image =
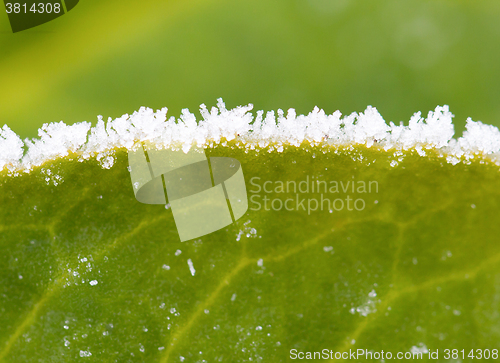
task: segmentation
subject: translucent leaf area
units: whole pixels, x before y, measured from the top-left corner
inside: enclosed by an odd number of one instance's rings
[[[496,349],[500,338],[500,223],[499,166],[479,157],[453,165],[431,150],[422,157],[413,149],[395,154],[377,147],[285,146],[283,152],[246,151],[229,144],[206,148],[207,156],[234,157],[242,163],[250,206],[245,215],[230,226],[197,239],[181,243],[170,208],[163,205],[140,204],[134,197],[125,149],[115,149],[113,166],[104,170],[95,158],[84,160],[75,154],[46,163],[18,176],[0,174],[0,362],[63,362],[84,361],[109,362],[282,362],[291,360],[290,350],[343,352],[358,348],[377,351],[406,352],[416,349],[442,350],[447,349]],[[323,197],[344,202],[308,211],[309,200],[321,200],[317,181],[326,181],[335,190],[324,193]],[[281,191],[279,181],[303,182],[301,191]],[[279,208],[287,199],[293,199],[287,207]]]

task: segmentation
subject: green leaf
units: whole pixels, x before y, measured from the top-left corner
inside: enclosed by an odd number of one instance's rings
[[[444,360],[444,349],[497,349],[500,338],[500,254],[499,237],[500,183],[498,166],[481,156],[453,166],[431,149],[424,158],[411,149],[398,156],[398,166],[391,166],[395,153],[380,148],[324,146],[285,147],[283,152],[245,151],[232,143],[207,148],[207,156],[229,156],[241,161],[250,200],[248,212],[234,224],[200,238],[180,243],[171,210],[162,205],[141,204],[134,199],[125,149],[115,149],[115,165],[105,170],[95,158],[81,161],[76,153],[50,162],[14,177],[3,171],[0,181],[0,249],[0,362],[67,362],[82,359],[99,362],[242,362],[251,361],[280,362],[290,360],[292,350],[345,352],[352,348],[396,353],[419,349],[439,350],[439,359]],[[309,179],[329,181],[373,183],[371,193],[345,192],[324,194],[329,199],[362,199],[366,205],[363,210],[274,210],[257,210],[252,200],[296,198],[295,193],[254,192],[268,180],[267,188],[278,186],[274,181],[304,181]],[[321,197],[311,190],[296,195],[307,200]],[[191,260],[195,274],[191,275],[187,260]]]
[[[497,104],[500,75],[500,47],[489,46],[498,43],[500,4],[497,0],[455,1],[387,0],[383,2],[307,0],[243,1],[219,0],[150,0],[146,2],[131,0],[107,0],[81,3],[65,16],[28,31],[12,34],[7,16],[0,17],[0,50],[0,101],[2,121],[23,137],[35,137],[40,124],[63,120],[69,124],[85,120],[95,123],[98,114],[114,118],[145,105],[155,108],[167,106],[176,113],[186,107],[196,109],[200,103],[223,97],[232,106],[253,102],[257,109],[295,108],[299,113],[309,112],[316,105],[330,113],[338,109],[345,113],[362,109],[368,104],[376,105],[387,118],[399,123],[418,109],[426,110],[444,102],[450,104],[456,116],[456,130],[462,133],[468,115],[500,127],[500,113]]]

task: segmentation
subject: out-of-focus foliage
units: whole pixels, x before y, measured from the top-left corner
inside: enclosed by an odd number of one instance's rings
[[[364,110],[368,104],[376,106],[388,121],[407,121],[414,111],[426,112],[439,104],[449,104],[456,117],[457,131],[461,132],[467,116],[491,124],[500,125],[500,21],[500,5],[499,1],[403,0],[374,1],[358,0],[279,0],[274,1],[184,0],[162,1],[103,0],[82,2],[68,14],[47,24],[15,34],[10,31],[6,14],[0,16],[0,125],[6,123],[23,137],[36,135],[36,130],[45,122],[63,121],[72,123],[85,120],[95,122],[97,115],[116,117],[133,111],[144,105],[156,108],[167,106],[175,116],[184,106],[196,110],[200,103],[214,104],[217,97],[223,97],[230,107],[251,102],[258,109],[296,108],[298,112],[307,113],[316,105],[330,112],[338,109],[345,113]]]

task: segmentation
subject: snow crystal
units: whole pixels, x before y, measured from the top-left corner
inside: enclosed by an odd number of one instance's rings
[[[466,130],[463,137],[458,140],[459,143],[462,148],[474,151],[479,151],[486,154],[493,153],[497,153],[500,149],[500,133],[499,129],[493,126],[484,124],[480,122],[475,122],[468,118],[466,125]]]
[[[0,130],[0,171],[7,165],[11,165],[18,168],[21,159],[23,155],[23,143],[17,134],[15,134],[6,124]]]
[[[191,275],[194,276],[196,272],[195,268],[194,267],[193,263],[191,259],[188,259],[187,261]]]
[[[425,344],[421,343],[419,343],[418,346],[412,346],[410,350],[411,353],[414,354],[424,353],[428,353],[429,351]]]
[[[83,351],[81,349],[79,353],[80,357],[88,357],[92,356],[92,353],[89,351]]]
[[[375,299],[377,296],[377,292],[376,294],[375,290],[371,290],[368,294],[368,299],[361,305],[355,308],[354,307],[350,309],[350,313],[353,314],[357,313],[362,316],[365,317],[368,315],[377,311],[376,306],[380,301],[379,299]]]
[[[115,161],[113,154],[116,148],[134,149],[140,142],[160,148],[173,147],[187,151],[193,146],[204,147],[233,140],[241,142],[247,150],[258,150],[266,148],[270,151],[284,152],[284,145],[300,146],[304,141],[314,144],[323,143],[337,145],[365,145],[369,147],[376,145],[385,149],[407,150],[412,148],[421,156],[427,155],[427,149],[439,150],[449,163],[454,164],[468,160],[476,154],[489,155],[493,158],[500,156],[500,132],[498,128],[468,119],[463,137],[454,140],[453,115],[447,106],[439,106],[424,119],[419,111],[411,117],[408,126],[385,121],[376,108],[369,106],[363,113],[354,113],[343,116],[338,110],[329,115],[316,106],[308,115],[297,115],[294,109],[267,112],[261,111],[252,114],[253,105],[240,106],[228,111],[222,99],[218,99],[217,106],[209,109],[204,105],[200,106],[201,120],[187,109],[183,109],[179,119],[167,118],[167,108],[155,111],[149,108],[142,107],[131,115],[126,114],[114,120],[110,118],[105,122],[100,115],[94,128],[87,121],[68,126],[62,122],[44,124],[38,133],[39,139],[22,140],[6,124],[0,130],[0,170],[7,168],[10,172],[23,171],[29,172],[33,167],[72,153],[78,154],[81,160],[95,157],[103,168],[111,168]]]
[[[34,165],[40,165],[48,159],[53,159],[65,156],[72,152],[78,151],[87,141],[87,135],[91,127],[91,123],[83,122],[68,126],[61,121],[58,123],[44,124],[38,132],[39,139],[30,140],[26,139],[25,143],[27,150],[22,162],[25,167],[29,169]]]

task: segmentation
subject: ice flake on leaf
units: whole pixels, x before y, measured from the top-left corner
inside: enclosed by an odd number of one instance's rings
[[[495,153],[500,150],[500,133],[499,129],[491,125],[487,125],[480,122],[475,122],[468,118],[466,125],[466,130],[463,137],[459,139],[460,148],[476,151],[476,150],[486,154]]]
[[[353,138],[354,142],[359,143],[365,144],[369,147],[373,145],[374,140],[384,139],[389,129],[389,127],[376,108],[369,105],[365,112],[359,115],[357,119],[356,127],[353,128]]]
[[[193,263],[191,259],[188,259],[187,261],[190,272],[192,276],[195,276],[196,271],[194,267]]]
[[[364,317],[368,315],[377,311],[376,305],[381,302],[380,301],[379,299],[376,299],[377,295],[375,291],[376,290],[371,290],[368,294],[368,299],[361,305],[355,308],[354,307],[350,309],[351,314],[355,314],[356,312],[360,315]]]
[[[83,351],[81,349],[79,353],[80,357],[88,357],[92,356],[92,353],[89,351]]]
[[[5,124],[0,130],[0,171],[6,166],[11,165],[15,167],[19,166],[19,162],[23,155],[23,143],[19,136],[15,133]]]
[[[68,126],[61,121],[57,123],[44,124],[38,132],[40,139],[24,140],[27,147],[27,151],[22,161],[23,165],[29,169],[33,165],[39,165],[46,160],[54,159],[58,157],[63,157],[69,154],[69,152],[76,152],[86,143],[88,131],[90,130],[91,124],[87,122],[83,122]]]
[[[46,124],[38,131],[39,139],[22,140],[5,125],[0,130],[0,170],[7,168],[12,172],[29,171],[34,167],[71,153],[79,153],[79,162],[95,156],[103,168],[110,168],[114,162],[113,153],[116,148],[136,149],[141,143],[160,148],[171,148],[188,152],[193,146],[206,147],[235,140],[249,150],[283,151],[285,145],[299,147],[304,141],[313,145],[330,145],[352,147],[356,145],[372,146],[377,145],[384,149],[408,150],[412,148],[422,157],[427,156],[427,150],[436,149],[450,163],[468,162],[476,154],[489,155],[500,160],[500,131],[495,127],[468,119],[464,137],[453,139],[454,129],[452,121],[453,115],[445,104],[429,112],[425,120],[419,111],[411,117],[408,126],[391,122],[387,124],[376,108],[370,106],[362,113],[354,113],[344,116],[338,111],[328,115],[316,106],[308,115],[297,115],[295,109],[289,109],[285,114],[284,110],[251,113],[252,104],[228,110],[222,99],[218,99],[217,106],[209,109],[203,103],[200,107],[201,120],[187,109],[183,109],[179,119],[167,118],[167,108],[155,111],[149,108],[142,107],[131,115],[126,114],[114,120],[110,118],[105,122],[100,115],[94,128],[87,121],[68,126],[62,122]]]
[[[109,169],[113,166],[115,161],[114,154],[113,150],[109,151],[105,151],[98,154],[96,158],[100,165],[103,169]]]
[[[417,344],[419,345],[412,346],[410,349],[410,352],[413,354],[428,353],[429,351],[425,344],[421,343]]]

